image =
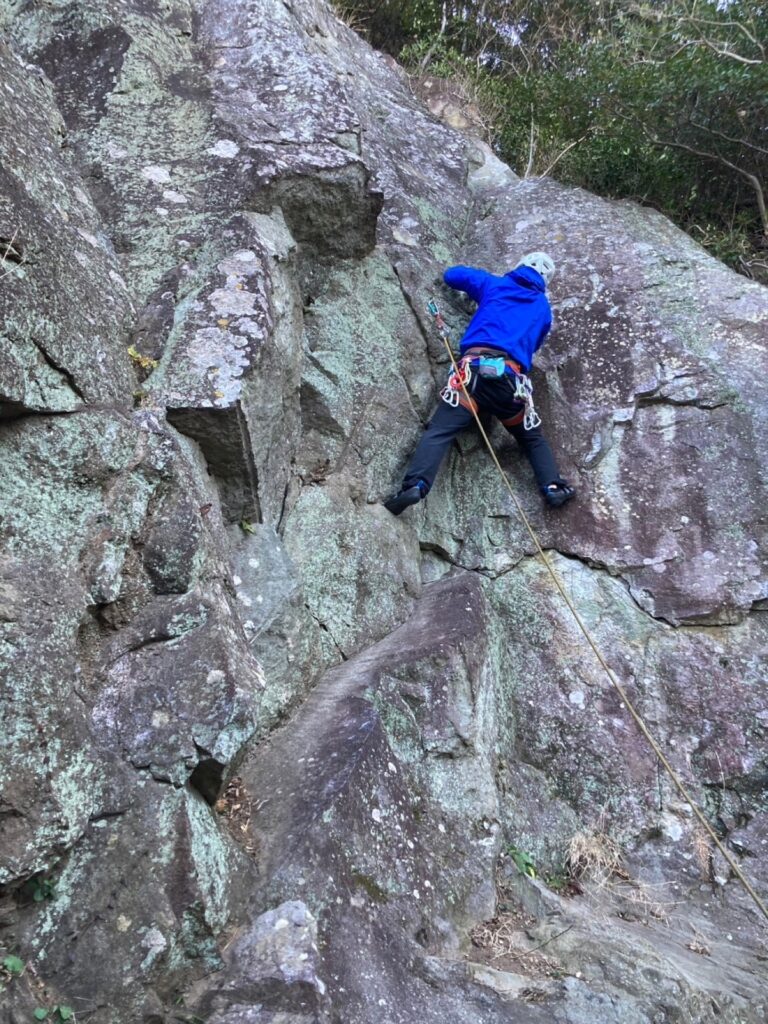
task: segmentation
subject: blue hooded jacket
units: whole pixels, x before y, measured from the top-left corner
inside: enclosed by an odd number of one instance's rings
[[[543,277],[531,267],[523,266],[509,272],[503,276],[496,276],[482,270],[464,266],[454,266],[445,271],[444,280],[451,288],[464,291],[478,303],[478,307],[462,338],[459,352],[464,353],[467,348],[480,345],[503,350],[508,357],[519,363],[525,373],[530,370],[533,357],[551,328],[552,317]]]

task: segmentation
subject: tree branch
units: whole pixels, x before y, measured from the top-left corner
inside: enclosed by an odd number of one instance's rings
[[[535,126],[533,112],[533,107],[531,107],[531,118],[528,162],[523,177],[528,178],[532,171],[535,154]]]
[[[730,58],[744,64],[752,66],[763,64],[763,59],[752,59],[744,57],[724,47],[720,49],[715,43],[703,37],[693,41],[695,45],[704,45],[717,55]]]
[[[754,190],[764,234],[768,239],[768,209],[766,205],[764,190],[760,181],[756,175],[736,165],[719,154],[699,150],[684,143],[668,140],[662,140],[653,135],[646,126],[642,125],[652,144],[662,148],[666,147],[678,149],[706,160],[711,160],[727,167],[743,177]]]
[[[689,123],[693,126],[707,133],[721,138],[726,141],[730,142],[737,145],[742,145],[763,154],[768,155],[768,150],[754,144],[745,139],[738,139],[730,136],[718,130],[709,127],[693,120],[689,118]]]
[[[555,159],[540,176],[544,177],[548,176],[557,164],[569,151],[588,137],[589,131],[579,138],[573,141],[566,146]]]
[[[440,41],[445,32],[447,25],[447,0],[443,0],[442,9],[442,22],[437,36],[428,50],[419,67],[419,75],[422,76],[425,72]]]

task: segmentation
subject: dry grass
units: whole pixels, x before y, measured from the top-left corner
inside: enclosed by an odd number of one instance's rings
[[[666,923],[676,902],[669,899],[666,884],[651,884],[631,878],[624,864],[621,849],[599,824],[595,829],[576,833],[570,841],[567,856],[567,868],[572,878],[584,883],[591,883],[598,891],[602,890],[616,902],[616,912],[620,917],[630,920],[641,920],[647,923],[651,918]],[[597,895],[594,891],[587,896],[591,898]]]
[[[215,804],[215,811],[224,817],[229,831],[238,844],[250,855],[256,855],[258,847],[255,839],[249,829],[254,803],[244,786],[241,778],[238,776],[231,779],[224,793]]]
[[[498,970],[514,972],[536,979],[559,977],[562,973],[562,969],[556,960],[542,952],[542,948],[568,930],[571,926],[541,943],[531,946],[527,932],[535,923],[535,918],[529,916],[518,906],[505,910],[492,919],[477,926],[471,934],[473,949],[470,958],[476,962],[486,963]],[[542,994],[533,989],[520,995],[527,1001],[538,1001]],[[503,892],[505,905],[510,908],[509,894]]]
[[[480,924],[472,931],[471,938],[473,945],[488,952],[492,960],[510,955],[519,949],[521,934],[535,923],[535,919],[524,914],[519,910],[499,914],[491,920]]]
[[[621,901],[620,916],[630,919],[639,919],[647,923],[651,918],[664,923],[668,923],[671,911],[681,902],[669,899],[665,890],[672,883],[652,884],[628,878],[625,882],[608,885],[609,891]]]
[[[576,833],[569,842],[567,856],[567,865],[571,876],[580,881],[591,881],[603,886],[614,876],[624,878],[628,877],[623,865],[623,858],[618,844],[600,829]]]
[[[698,930],[694,928],[694,936],[691,941],[687,944],[687,948],[700,955],[711,956],[711,949],[706,939]]]
[[[331,7],[331,11],[337,20],[363,38],[367,38],[368,20],[363,12],[339,2],[332,2]]]
[[[702,879],[709,882],[713,882],[712,863],[712,843],[703,828],[699,828],[694,831],[692,838],[693,851]]]
[[[557,961],[543,953],[540,946],[525,948],[526,938],[520,931],[520,919],[517,915],[501,914],[495,918],[476,927],[470,936],[475,949],[471,959],[488,964],[498,970],[509,971],[535,978],[558,977],[563,972]]]
[[[0,281],[14,272],[26,262],[25,258],[20,247],[17,242],[18,228],[16,228],[10,240],[6,240],[0,239]]]

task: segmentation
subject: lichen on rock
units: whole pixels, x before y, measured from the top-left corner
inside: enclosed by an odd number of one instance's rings
[[[765,418],[767,291],[727,270],[656,212],[513,173],[486,147],[426,111],[400,68],[371,49],[320,0],[116,0],[35,4],[0,0],[0,667],[6,692],[0,760],[0,958],[17,953],[30,969],[3,982],[9,1022],[26,1021],[43,1002],[114,1024],[197,1018],[216,1024],[350,1020],[380,1024],[625,1020],[756,1023],[766,1016],[759,914],[660,767],[557,594],[475,430],[455,444],[428,499],[396,520],[379,503],[397,484],[449,367],[425,304],[436,297],[455,343],[473,309],[440,282],[445,264],[463,262],[504,273],[528,249],[553,252],[555,328],[533,370],[538,409],[578,500],[558,512],[544,509],[519,452],[498,425],[490,435],[526,512],[590,632],[713,826],[764,893],[766,862]],[[597,883],[568,860],[575,836],[618,850],[614,875]]]

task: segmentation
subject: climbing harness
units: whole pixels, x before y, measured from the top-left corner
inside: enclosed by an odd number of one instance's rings
[[[465,397],[476,421],[479,430],[505,486],[550,577],[603,670],[677,790],[726,861],[764,917],[768,920],[768,908],[737,863],[720,839],[675,771],[658,742],[653,736],[622,685],[615,676],[550,562],[495,452],[473,402],[464,387]],[[426,309],[435,319],[435,323],[447,350],[454,372],[458,374],[456,359],[451,348],[448,330],[435,302],[431,300]]]
[[[542,421],[535,408],[532,383],[527,375],[523,373],[518,364],[501,356],[474,353],[470,350],[457,361],[451,356],[452,368],[445,386],[440,392],[440,398],[450,406],[456,408],[461,402],[463,392],[469,402],[469,395],[474,391],[474,386],[470,387],[473,379],[473,368],[479,377],[490,378],[505,378],[513,391],[514,397],[524,406],[523,425],[527,432],[540,426]],[[427,309],[434,318],[440,334],[450,350],[447,326],[434,300],[430,300]]]
[[[474,392],[474,386],[470,387],[474,369],[479,377],[490,378],[505,378],[509,383],[515,398],[524,406],[523,423],[525,431],[532,430],[541,425],[541,419],[535,409],[533,397],[533,389],[530,379],[512,365],[512,361],[500,357],[476,356],[465,354],[455,365],[450,374],[446,384],[440,393],[440,398],[450,406],[456,408],[461,402],[462,393],[466,391],[470,393]]]

